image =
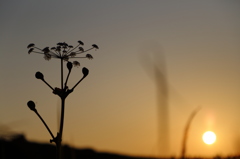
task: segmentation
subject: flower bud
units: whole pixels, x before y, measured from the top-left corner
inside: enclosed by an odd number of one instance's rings
[[[43,80],[44,78],[43,74],[40,72],[36,72],[35,76],[38,80],[39,79]]]
[[[31,43],[27,46],[27,48],[31,48],[35,46],[35,44]]]
[[[84,52],[84,48],[83,47],[79,47],[79,51]]]
[[[91,54],[86,54],[86,58],[91,59],[89,60],[93,59],[93,56]]]
[[[32,101],[28,101],[28,103],[27,104],[30,110],[35,111],[36,110],[35,107],[35,103]]]
[[[79,67],[80,65],[81,64],[77,61],[73,61],[73,65],[76,67]]]
[[[92,47],[96,49],[100,49],[99,48],[96,44],[93,44]]]
[[[28,52],[29,55],[34,49],[35,48],[30,48]]]
[[[72,62],[68,62],[67,65],[68,70],[71,71],[71,70],[73,66]]]
[[[80,45],[84,45],[84,43],[83,42],[79,40],[78,42]]]
[[[89,74],[89,70],[87,68],[83,67],[82,72],[84,76],[87,76]]]

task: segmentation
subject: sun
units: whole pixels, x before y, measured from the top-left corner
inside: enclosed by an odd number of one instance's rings
[[[203,135],[202,138],[204,143],[209,145],[213,144],[216,140],[216,136],[214,132],[210,131],[206,131]]]

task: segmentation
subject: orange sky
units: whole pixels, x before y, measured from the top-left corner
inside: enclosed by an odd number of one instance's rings
[[[54,87],[60,86],[60,62],[54,59],[46,62],[41,55],[34,54],[28,55],[26,46],[30,43],[34,43],[41,48],[54,46],[59,42],[66,42],[75,46],[78,40],[83,40],[86,49],[95,43],[101,48],[97,51],[92,51],[93,60],[80,60],[81,66],[90,69],[90,74],[75,90],[67,99],[63,141],[77,147],[90,147],[100,151],[108,151],[133,155],[155,156],[164,154],[158,148],[162,145],[158,141],[161,125],[167,121],[159,121],[163,110],[158,103],[165,102],[167,110],[169,145],[167,155],[180,156],[183,133],[187,121],[190,115],[197,107],[202,106],[200,110],[193,120],[190,128],[187,146],[187,155],[194,156],[227,155],[235,154],[240,151],[239,106],[240,82],[240,18],[240,2],[236,0],[192,1],[188,0],[180,1],[175,0],[165,1],[112,1],[108,0],[98,1],[40,1],[10,1],[0,2],[0,12],[1,28],[0,32],[1,72],[1,87],[0,124],[9,126],[12,131],[24,133],[29,140],[48,142],[50,137],[37,117],[26,106],[27,101],[32,100],[37,104],[38,110],[55,134],[57,129],[57,112],[60,101],[45,84],[34,78],[35,72],[40,71],[44,74],[46,80]],[[218,140],[212,145],[207,145],[202,142],[202,134],[208,130],[215,131]],[[72,86],[82,77],[81,68],[74,68],[68,84]],[[165,83],[160,84],[154,73],[156,67],[164,75]],[[163,86],[167,92],[168,98],[164,98],[158,91]]]

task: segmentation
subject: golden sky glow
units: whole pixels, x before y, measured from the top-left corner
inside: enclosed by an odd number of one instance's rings
[[[90,71],[89,75],[67,99],[63,141],[77,147],[91,147],[101,151],[108,151],[126,154],[151,156],[168,155],[180,156],[181,151],[183,134],[187,121],[193,110],[201,105],[201,109],[192,121],[188,135],[186,155],[195,156],[230,155],[240,152],[240,134],[239,124],[240,100],[239,96],[240,92],[240,2],[236,0],[211,0],[193,1],[189,0],[151,1],[138,0],[126,1],[97,0],[75,1],[42,1],[15,0],[0,2],[0,46],[1,60],[0,64],[1,84],[0,126],[4,125],[14,132],[24,133],[29,140],[48,142],[50,137],[38,119],[27,107],[26,103],[30,100],[34,100],[39,111],[55,134],[57,129],[57,119],[60,101],[45,84],[34,78],[35,72],[41,71],[48,82],[55,87],[60,86],[60,63],[56,60],[45,61],[41,55],[32,54],[28,55],[26,46],[30,43],[34,43],[41,48],[54,46],[59,42],[66,42],[75,46],[78,40],[82,40],[87,48],[95,43],[101,48],[97,51],[92,51],[93,60],[79,60],[82,67],[73,69],[69,82],[71,87],[82,77],[81,68],[86,66]],[[168,141],[169,146],[166,151],[160,151],[161,144],[159,140],[161,125],[166,124]],[[211,130],[217,134],[217,142],[210,146],[202,142],[202,134],[207,130]],[[161,120],[163,110],[165,113],[167,122]],[[164,109],[159,103],[165,104]]]

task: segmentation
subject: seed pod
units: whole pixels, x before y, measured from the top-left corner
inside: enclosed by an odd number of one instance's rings
[[[72,62],[67,62],[67,67],[70,72],[73,66]]]
[[[83,67],[82,72],[84,76],[87,76],[89,74],[89,70],[87,68]]]
[[[43,80],[44,78],[43,74],[40,72],[36,72],[35,76],[38,80],[39,79]]]
[[[28,101],[28,103],[27,104],[30,110],[35,111],[36,110],[35,107],[35,103],[32,101]]]
[[[35,44],[31,43],[27,46],[27,48],[31,48],[35,46]]]

